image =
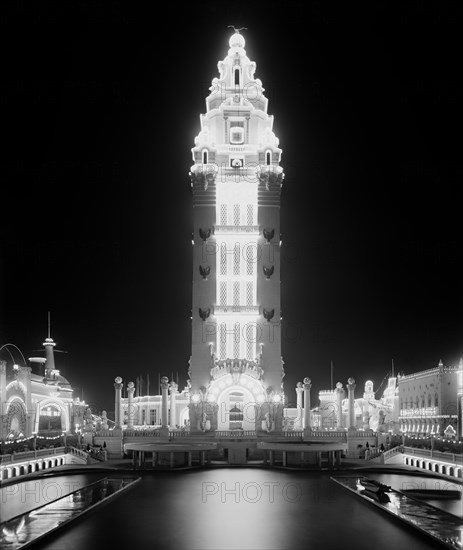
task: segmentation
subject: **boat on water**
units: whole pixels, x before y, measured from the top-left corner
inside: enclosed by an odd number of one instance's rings
[[[401,492],[408,496],[420,499],[461,499],[461,490],[433,489],[408,489]]]
[[[390,498],[386,493],[391,490],[391,486],[382,483],[376,480],[364,477],[359,479],[357,484],[360,494],[368,497],[375,501],[383,504],[390,502]]]
[[[386,492],[391,490],[391,486],[382,483],[376,480],[364,477],[359,479],[359,484],[363,486],[366,489],[372,492],[378,493],[379,492]]]

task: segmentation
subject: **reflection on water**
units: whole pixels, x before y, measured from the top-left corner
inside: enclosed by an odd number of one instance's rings
[[[391,488],[387,489],[385,485],[385,499],[379,499],[383,491],[374,488],[375,486],[365,482],[365,478],[349,476],[350,477],[334,476],[334,480],[365,498],[371,500],[386,511],[417,527],[451,548],[461,549],[463,522],[458,518],[439,509],[435,508],[424,502],[413,499]]]
[[[432,540],[425,538],[331,481],[328,474],[246,468],[146,473],[140,483],[108,504],[87,514],[84,521],[77,521],[35,546],[49,550],[61,550],[74,547],[88,550],[104,547],[139,549],[149,548],[182,550],[211,549],[216,550],[297,549],[354,547],[358,550],[389,550],[393,548],[419,548],[425,550],[436,548]]]
[[[49,477],[26,481],[6,486],[0,489],[0,523],[40,506],[51,502],[97,480],[104,476],[101,474],[90,474]]]
[[[75,518],[84,512],[137,481],[137,478],[117,479],[104,478],[84,487],[71,494],[59,498],[32,511],[23,513],[21,516],[10,519],[0,525],[0,547],[4,550],[17,550],[23,546],[34,541],[63,524]]]

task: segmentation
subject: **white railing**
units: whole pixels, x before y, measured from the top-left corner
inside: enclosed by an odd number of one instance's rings
[[[322,430],[314,430],[308,437],[311,439],[319,438],[328,439],[332,438],[341,439],[345,440],[347,436],[345,431],[330,430],[326,431]]]
[[[302,438],[303,436],[303,431],[301,430],[295,430],[293,431],[285,431],[284,434],[285,437],[296,438]]]
[[[404,446],[403,449],[403,453],[406,454],[432,459],[444,462],[448,462],[458,464],[463,464],[463,455],[459,454],[449,453],[424,449],[420,449],[412,447]]]
[[[385,462],[390,458],[400,453],[403,453],[403,446],[401,445],[397,445],[399,446],[393,447],[393,448],[383,452],[382,455],[382,462]]]
[[[27,451],[2,455],[0,457],[0,464],[20,462],[33,459],[45,457],[51,455],[61,454],[65,453],[65,447],[58,447],[56,448],[42,449],[34,451]]]
[[[185,438],[186,437],[190,437],[190,432],[185,430],[176,430],[174,431],[169,431],[169,437],[177,437],[177,438],[181,437]]]
[[[69,453],[80,457],[86,460],[88,460],[87,459],[89,455],[88,453],[82,450],[71,446],[66,448],[67,452],[69,452]]]
[[[381,455],[383,451],[382,451],[378,448],[370,448],[365,450],[365,460],[371,460]]]
[[[242,430],[244,431],[236,430],[215,430],[215,437],[224,438],[233,438],[237,439],[248,438],[256,438],[256,431],[252,430]]]
[[[127,429],[123,432],[124,438],[129,437],[160,437],[161,434],[159,430],[129,430]]]

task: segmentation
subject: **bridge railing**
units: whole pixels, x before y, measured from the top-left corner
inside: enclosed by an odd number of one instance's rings
[[[421,449],[413,447],[403,446],[403,453],[406,454],[447,462],[458,464],[463,464],[463,455],[459,454],[450,453],[430,450],[426,449]]]
[[[52,455],[63,454],[66,452],[66,447],[55,447],[57,448],[42,449],[33,451],[27,451],[2,455],[0,455],[0,464],[4,464],[11,463],[20,462],[48,456]]]
[[[70,446],[66,448],[66,451],[73,455],[78,456],[86,460],[88,459],[89,453],[86,452],[81,449],[79,449],[75,447]]]
[[[389,459],[398,454],[403,452],[404,447],[401,445],[397,446],[385,451],[382,453],[381,462],[384,463]]]

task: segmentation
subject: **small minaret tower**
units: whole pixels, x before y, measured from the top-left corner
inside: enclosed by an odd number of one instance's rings
[[[56,344],[54,342],[50,335],[50,312],[48,312],[48,336],[45,340],[43,344],[46,353],[45,374],[46,379],[52,378],[52,371],[57,370],[55,369],[54,352],[54,348]]]
[[[201,128],[191,152],[194,163],[190,170],[193,199],[193,257],[192,348],[189,373],[194,408],[190,406],[190,427],[195,430],[199,404],[210,403],[206,414],[201,407],[202,420],[211,420],[211,426],[221,429],[258,429],[264,416],[271,423],[276,404],[283,404],[283,363],[281,355],[280,298],[280,195],[284,174],[279,164],[282,152],[273,130],[273,117],[267,113],[268,102],[261,81],[254,76],[257,65],[246,56],[244,36],[236,29],[229,41],[229,50],[224,60],[218,63],[219,77],[214,78],[206,102],[206,113],[200,116]],[[241,413],[251,403],[255,404],[255,420],[246,420]],[[216,418],[216,408],[226,412]],[[278,429],[278,420],[275,416],[274,426]],[[227,415],[232,410],[233,422]]]

